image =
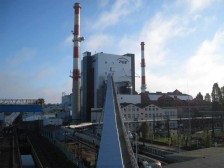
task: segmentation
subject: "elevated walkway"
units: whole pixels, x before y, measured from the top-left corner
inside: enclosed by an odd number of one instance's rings
[[[9,114],[11,115],[5,116],[5,125],[8,126],[12,125],[13,123],[20,114],[19,112],[15,112],[13,113]]]
[[[42,105],[44,102],[44,100],[42,99],[0,99],[0,112],[42,112]]]
[[[138,168],[138,166],[128,137],[127,134],[122,118],[115,90],[112,76],[109,75],[108,78],[107,82],[107,86],[106,97],[103,111],[104,111],[103,127],[100,145],[98,158],[97,163],[97,168],[109,167],[124,168]]]

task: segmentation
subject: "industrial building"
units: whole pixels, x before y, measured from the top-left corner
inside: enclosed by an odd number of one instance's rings
[[[169,128],[174,129],[178,128],[177,127],[177,110],[178,109],[170,107],[172,108],[165,107],[167,108],[161,108],[155,105],[151,104],[147,106],[143,107],[140,105],[128,104],[124,104],[121,106],[121,110],[123,114],[124,118],[123,117],[125,124],[126,122],[127,128],[131,131],[135,131],[138,126],[143,122],[148,122],[151,129],[155,126],[157,126],[155,124],[159,123],[162,127],[165,127],[168,119],[169,121]],[[153,122],[154,124],[154,126],[153,127]]]
[[[92,54],[87,51],[83,53],[83,58],[81,62],[80,57],[80,45],[84,38],[80,36],[80,13],[81,7],[79,3],[75,3],[74,8],[74,22],[73,41],[74,45],[73,52],[73,72],[71,76],[73,80],[72,94],[68,95],[63,95],[62,100],[62,104],[67,111],[72,111],[72,118],[73,122],[78,123],[94,121],[98,120],[96,116],[100,115],[102,107],[104,106],[107,78],[109,74],[112,74],[115,85],[118,100],[120,104],[125,103],[140,104],[149,105],[150,101],[156,101],[165,96],[182,100],[192,100],[193,98],[187,94],[183,94],[177,90],[173,92],[169,92],[165,94],[160,92],[150,93],[146,91],[147,86],[146,81],[145,66],[146,68],[145,59],[145,43],[143,42],[140,43],[141,51],[140,55],[141,59],[141,92],[139,95],[135,90],[135,54],[130,54],[118,55],[105,53],[101,52],[100,53]],[[97,115],[92,115],[92,111],[96,113]],[[93,117],[91,120],[91,116]]]
[[[104,104],[105,90],[106,82],[108,74],[113,74],[113,78],[116,85],[117,93],[120,94],[129,94],[135,93],[135,63],[134,54],[116,55],[113,54],[99,53],[93,55],[89,52],[85,52],[82,62],[82,74],[81,72],[82,80],[82,87],[81,91],[82,103],[82,113],[81,115],[82,121],[91,121],[91,108],[102,108]]]

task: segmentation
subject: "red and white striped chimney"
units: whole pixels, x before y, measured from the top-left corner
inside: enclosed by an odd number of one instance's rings
[[[75,11],[74,16],[75,14],[74,23],[74,29],[73,36],[74,34],[73,41],[74,46],[73,49],[73,73],[72,77],[73,79],[72,98],[72,117],[73,121],[77,122],[80,121],[80,105],[81,107],[80,100],[80,86],[81,82],[80,69],[80,42],[85,39],[82,37],[80,37],[80,10],[81,8],[80,3],[75,3],[74,7]]]
[[[146,88],[145,77],[145,65],[144,50],[144,44],[145,46],[144,42],[141,42],[141,75],[142,73],[141,82],[141,93],[145,93]]]

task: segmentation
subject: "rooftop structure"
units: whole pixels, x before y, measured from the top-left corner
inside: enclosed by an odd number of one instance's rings
[[[149,99],[153,101],[155,101],[162,97],[163,96],[168,96],[173,98],[177,98],[181,100],[193,100],[193,97],[191,95],[185,94],[176,89],[176,90],[172,92],[162,93],[163,92],[148,93]]]

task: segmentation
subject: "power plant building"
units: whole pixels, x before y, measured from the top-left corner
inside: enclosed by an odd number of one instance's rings
[[[82,65],[82,75],[81,73],[82,85],[81,92],[82,98],[81,103],[82,101],[82,108],[81,121],[91,121],[91,108],[99,108],[103,107],[104,103],[105,91],[106,82],[108,74],[112,74],[114,81],[116,85],[117,93],[120,94],[130,94],[135,93],[135,58],[134,60],[135,55],[133,54],[118,55],[102,53],[103,52],[92,55],[90,52],[85,52],[83,56]]]

